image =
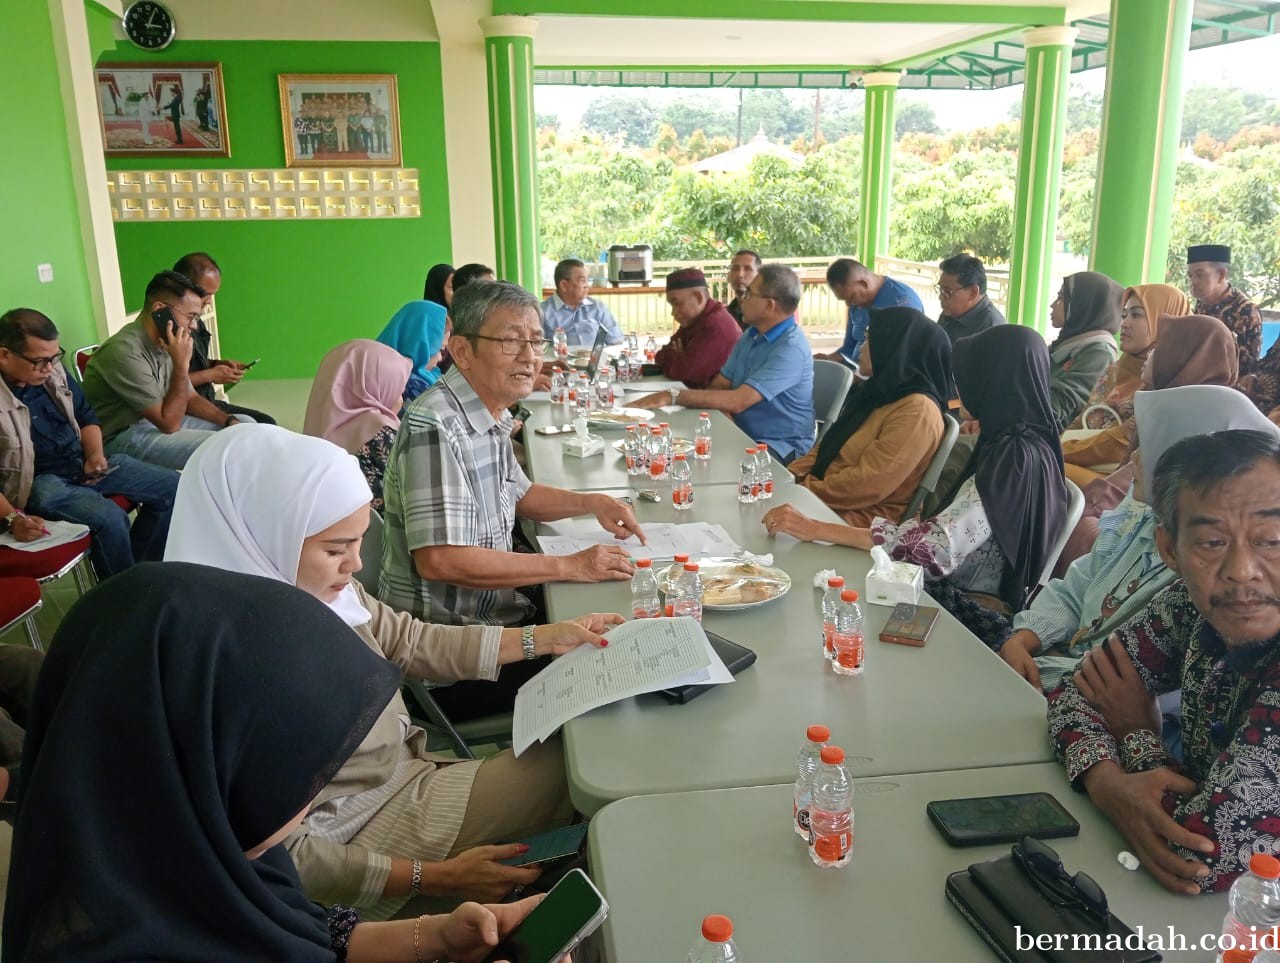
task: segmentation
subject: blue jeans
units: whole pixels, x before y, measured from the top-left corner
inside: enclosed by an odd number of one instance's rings
[[[185,416],[179,430],[167,434],[160,431],[148,420],[143,419],[113,436],[104,446],[107,455],[126,454],[145,462],[177,470],[184,468],[190,456],[219,426],[199,418]],[[236,414],[240,422],[252,423],[252,419],[242,414]]]
[[[179,478],[177,471],[144,463],[126,455],[111,455],[107,462],[114,470],[95,484],[81,485],[61,476],[50,474],[36,475],[27,508],[36,516],[88,525],[92,534],[91,556],[96,572],[104,579],[123,571],[138,561],[158,561],[162,560]],[[127,513],[109,499],[108,495],[122,495],[140,505],[135,523],[131,527]]]

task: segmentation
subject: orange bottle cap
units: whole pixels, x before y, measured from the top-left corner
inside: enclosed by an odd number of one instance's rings
[[[697,563],[688,562],[684,564],[684,570],[687,572],[699,572],[699,567]]]
[[[830,738],[830,732],[828,727],[823,725],[810,725],[806,731],[808,741],[826,743]]]
[[[641,558],[635,560],[634,564],[639,568],[650,568],[652,564],[652,560],[648,558]]]
[[[705,939],[714,943],[725,943],[733,936],[733,923],[727,916],[719,915],[710,915],[704,918],[702,925],[702,934]]]
[[[709,417],[709,413],[704,411],[700,413],[700,417],[705,417],[703,418]]]
[[[1267,879],[1275,879],[1280,878],[1280,860],[1271,855],[1256,853],[1250,858],[1250,869],[1254,874]]]
[[[822,762],[829,764],[838,764],[843,762],[845,758],[845,754],[843,749],[837,746],[828,745],[822,748],[820,756]]]
[[[690,557],[687,553],[678,553],[673,556],[673,562],[682,564],[688,562]]]
[[[827,579],[827,584],[829,588],[843,587],[845,583],[844,577],[838,576],[832,576]]]
[[[678,453],[673,456],[676,461],[687,461],[687,453]]]
[[[858,593],[854,590],[846,589],[841,592],[841,600],[847,602],[856,602],[858,598]]]

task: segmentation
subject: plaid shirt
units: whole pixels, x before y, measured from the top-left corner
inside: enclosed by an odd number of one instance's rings
[[[1157,734],[1145,733],[1145,748],[1134,758],[1108,729],[1103,718],[1086,703],[1069,674],[1049,696],[1048,722],[1056,753],[1073,781],[1098,762],[1112,760],[1131,773],[1168,765],[1197,783],[1198,791],[1185,798],[1166,797],[1166,807],[1183,827],[1216,841],[1217,851],[1210,858],[1173,846],[1184,857],[1202,859],[1212,872],[1199,883],[1204,890],[1223,891],[1246,869],[1253,852],[1274,853],[1280,845],[1280,643],[1275,640],[1230,651],[1195,607],[1181,580],[1162,593],[1117,633],[1148,691],[1155,696],[1181,689],[1184,762],[1180,767],[1162,747]]]
[[[532,485],[516,460],[510,437],[513,416],[506,412],[496,421],[458,368],[454,366],[429,390],[415,400],[406,411],[388,461],[383,482],[385,524],[378,597],[392,607],[426,621],[454,624],[520,625],[532,612],[532,604],[514,589],[474,589],[419,577],[411,553],[416,549],[435,545],[472,546],[511,552],[517,503]]]
[[[1253,372],[1258,364],[1262,340],[1262,322],[1260,312],[1253,302],[1231,285],[1222,300],[1211,306],[1197,300],[1195,304],[1195,313],[1220,319],[1233,333],[1237,342],[1239,354],[1239,374],[1242,376]]]

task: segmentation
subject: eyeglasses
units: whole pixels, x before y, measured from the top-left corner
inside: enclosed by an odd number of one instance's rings
[[[956,288],[949,288],[939,284],[933,287],[941,299],[946,300],[965,289],[969,286],[964,286]]]
[[[1083,872],[1068,876],[1058,853],[1040,840],[1027,836],[1013,846],[1012,855],[1043,896],[1055,905],[1079,909],[1102,923],[1106,923],[1110,917],[1105,893],[1093,879]]]
[[[491,341],[498,343],[502,354],[513,357],[519,355],[523,347],[528,346],[535,355],[541,355],[545,350],[548,341],[544,339],[499,338],[490,336],[474,335],[475,339]]]
[[[767,300],[776,300],[770,296],[766,295],[762,292],[758,293],[752,291],[748,286],[739,297],[739,301],[744,302],[752,299]]]
[[[15,351],[11,352],[21,358],[32,366],[36,371],[48,370],[55,364],[60,363],[66,353],[65,349],[60,348],[56,354],[52,356],[39,358],[32,358]]]

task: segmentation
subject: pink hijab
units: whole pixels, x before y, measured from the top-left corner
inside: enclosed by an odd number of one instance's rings
[[[304,434],[324,438],[353,454],[385,427],[398,428],[403,393],[412,369],[412,362],[393,348],[370,339],[356,339],[335,347],[322,359],[311,390],[304,421]]]

